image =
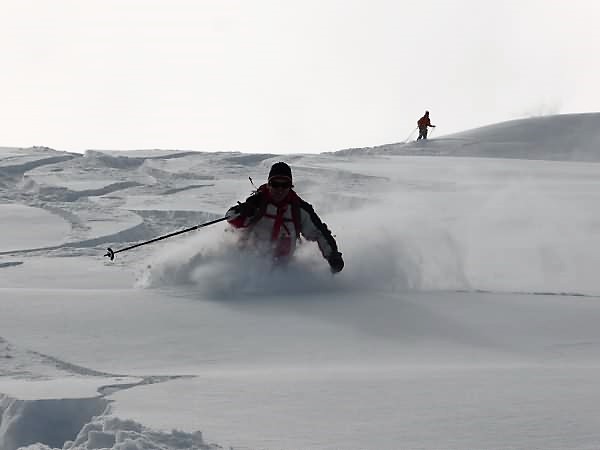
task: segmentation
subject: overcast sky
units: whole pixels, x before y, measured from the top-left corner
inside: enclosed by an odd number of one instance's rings
[[[291,153],[328,151],[403,141],[416,126],[416,120],[428,109],[440,135],[510,119],[550,113],[589,112],[600,110],[600,0],[454,0],[450,1],[330,0],[0,0],[0,100],[0,146],[45,145],[59,150],[82,151],[89,149],[146,149],[151,148]]]

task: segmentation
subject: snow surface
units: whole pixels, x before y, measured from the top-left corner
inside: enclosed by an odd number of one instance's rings
[[[157,151],[64,153],[44,148],[0,149],[0,449],[210,449],[226,447],[259,449],[536,448],[597,448],[600,444],[600,326],[600,282],[597,276],[600,240],[600,113],[544,117],[504,123],[430,140],[317,155],[286,155]],[[219,217],[252,190],[248,177],[261,184],[272,163],[283,159],[292,165],[297,192],[312,204],[337,237],[347,266],[333,278],[313,243],[302,244],[296,261],[286,270],[269,268],[264,260],[236,251],[235,234],[223,223],[117,254],[114,263],[103,256],[108,246],[116,250]]]

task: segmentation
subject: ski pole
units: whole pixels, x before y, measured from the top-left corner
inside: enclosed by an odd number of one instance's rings
[[[430,132],[429,133],[429,137],[432,135],[436,128],[437,127],[432,127]]]
[[[162,240],[167,238],[181,234],[198,229],[204,227],[226,220],[228,217],[223,217],[218,219],[201,224],[176,232],[171,233],[151,240],[140,243],[118,250],[113,250],[109,247],[107,249],[107,253],[103,256],[109,257],[112,262],[114,260],[115,254],[129,250],[138,247]]]
[[[418,128],[419,127],[415,127],[410,133],[406,139],[405,138],[404,143],[409,143],[407,142],[411,139],[415,132]]]

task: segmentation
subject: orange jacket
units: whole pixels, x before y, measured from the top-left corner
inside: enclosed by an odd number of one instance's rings
[[[429,126],[431,126],[431,122],[429,116],[425,115],[418,120],[417,124],[420,129],[425,128]]]

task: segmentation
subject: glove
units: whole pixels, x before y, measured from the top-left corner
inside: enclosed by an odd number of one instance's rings
[[[225,214],[226,219],[229,220],[233,220],[239,217],[239,212],[238,212],[236,207],[234,206],[235,207],[231,207]]]
[[[226,216],[229,220],[234,219],[240,216],[247,217],[251,217],[255,215],[257,208],[256,206],[248,202],[240,203],[238,201],[238,205],[232,207],[227,211]]]
[[[341,252],[334,252],[329,256],[328,261],[332,273],[337,273],[341,271],[344,267],[344,263]]]

